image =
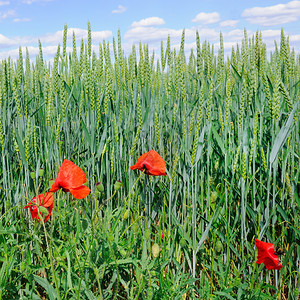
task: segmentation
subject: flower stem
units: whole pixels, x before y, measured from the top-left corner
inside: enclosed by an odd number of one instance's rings
[[[55,284],[56,292],[57,290],[58,299],[61,300],[61,298],[59,290],[57,278],[55,272],[53,261],[53,258],[51,248],[48,241],[47,233],[44,220],[39,210],[38,209],[38,214],[43,226],[45,237],[46,243],[48,250],[50,258],[50,262],[51,268],[52,271]],[[51,242],[51,237],[50,239],[50,244]]]
[[[117,225],[119,220],[127,208],[129,200],[130,200],[132,192],[133,192],[133,189],[134,187],[140,179],[143,174],[144,174],[145,170],[144,170],[134,183],[132,187],[128,197],[126,201],[123,209],[123,213],[119,215],[117,221],[116,220],[115,225],[112,231],[114,232],[115,229]]]

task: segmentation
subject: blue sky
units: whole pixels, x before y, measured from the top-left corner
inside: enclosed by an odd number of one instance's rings
[[[274,40],[280,41],[280,31],[282,27],[290,39],[290,45],[295,48],[296,53],[300,53],[300,1],[267,0],[237,1],[229,0],[225,1],[217,0],[187,0],[183,1],[157,0],[146,1],[142,0],[118,0],[104,1],[88,0],[84,1],[74,0],[0,0],[0,59],[10,57],[17,58],[19,45],[23,49],[28,48],[32,60],[38,53],[38,39],[42,41],[44,55],[46,59],[52,60],[56,51],[58,43],[62,43],[62,39],[64,24],[67,23],[70,51],[73,30],[75,32],[78,48],[82,39],[87,40],[87,22],[91,21],[93,48],[98,54],[98,44],[104,39],[111,42],[113,36],[117,37],[117,30],[121,30],[123,50],[129,54],[133,43],[148,43],[151,50],[155,50],[159,56],[160,40],[166,40],[168,35],[170,35],[172,47],[179,47],[182,30],[185,29],[186,43],[185,49],[188,51],[195,46],[195,31],[199,31],[201,43],[206,40],[215,45],[218,50],[219,34],[221,30],[224,38],[226,54],[231,52],[231,47],[242,40],[244,28],[247,28],[249,38],[258,30],[262,31],[263,39],[270,51],[274,50]]]

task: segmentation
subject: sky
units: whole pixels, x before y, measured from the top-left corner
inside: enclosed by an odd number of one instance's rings
[[[112,44],[112,37],[117,38],[117,33],[120,28],[123,49],[125,54],[129,54],[133,44],[148,43],[150,51],[154,50],[159,57],[161,40],[166,41],[169,34],[172,47],[179,48],[182,32],[185,28],[185,49],[188,53],[191,48],[195,48],[195,42],[196,30],[198,30],[201,42],[207,41],[214,45],[216,51],[219,46],[220,31],[223,34],[225,54],[230,54],[232,46],[242,42],[245,27],[249,38],[258,30],[262,32],[263,40],[266,44],[268,51],[274,51],[274,39],[280,44],[281,27],[289,38],[290,46],[294,48],[296,53],[300,54],[300,1],[266,0],[239,1],[231,0],[159,0],[145,1],[141,0],[10,0],[0,0],[0,59],[5,59],[9,56],[14,59],[18,56],[19,49],[21,45],[24,56],[26,47],[28,48],[31,60],[38,56],[38,39],[42,44],[44,58],[51,61],[54,57],[58,43],[62,44],[64,24],[68,25],[68,46],[67,50],[72,51],[72,34],[75,33],[77,46],[79,51],[81,39],[87,40],[88,21],[91,25],[93,50],[98,54],[99,44],[104,39]]]

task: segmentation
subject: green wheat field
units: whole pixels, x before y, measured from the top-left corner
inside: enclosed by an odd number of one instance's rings
[[[130,54],[124,55],[119,31],[111,44],[103,40],[96,52],[92,51],[91,28],[88,23],[88,42],[77,46],[73,35],[73,51],[66,53],[67,29],[66,25],[63,39],[52,62],[44,60],[41,42],[39,55],[32,62],[21,47],[17,61],[8,57],[0,62],[0,171],[0,299],[275,299],[298,299],[300,282],[300,55],[290,48],[288,36],[282,30],[280,43],[269,53],[260,31],[248,38],[246,29],[242,42],[232,48],[231,56],[225,57],[222,33],[218,50],[195,34],[195,49],[187,53],[184,48],[186,34],[183,30],[180,48],[172,48],[170,38],[161,47],[157,59],[146,43],[133,46]],[[91,192],[86,198],[78,200],[60,190],[54,195],[55,203],[50,219],[46,223],[32,221],[29,209],[24,208],[34,196],[48,191],[64,159],[69,159],[85,172]],[[166,176],[149,176],[139,171],[130,169],[141,155],[152,149],[156,150],[166,162]],[[283,248],[284,253],[278,258],[283,266],[281,270],[267,270],[263,264],[257,265],[256,238]],[[123,182],[119,189],[114,185],[117,180]],[[101,190],[95,187],[100,182]]]

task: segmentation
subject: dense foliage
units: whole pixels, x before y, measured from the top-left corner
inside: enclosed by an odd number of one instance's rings
[[[120,31],[112,46],[103,40],[97,53],[93,52],[90,25],[88,43],[81,42],[79,54],[73,34],[73,52],[66,53],[67,29],[52,63],[43,60],[42,46],[34,64],[30,62],[28,50],[24,60],[21,48],[18,61],[7,58],[0,63],[0,169],[0,299],[177,299],[195,298],[204,299],[273,299],[281,295],[282,299],[296,299],[299,291],[300,253],[300,143],[300,57],[289,46],[289,40],[282,31],[280,44],[271,54],[267,52],[260,32],[248,39],[246,30],[241,44],[232,48],[231,56],[225,59],[222,33],[218,53],[208,41],[201,42],[196,32],[196,48],[186,55],[183,30],[180,50],[171,48],[169,39],[161,48],[160,59],[156,60],[147,45],[133,46],[130,54],[125,56],[121,46]],[[45,224],[33,222],[29,210],[23,207],[36,195],[47,192],[65,158],[71,160],[85,172],[91,192],[86,198],[78,200],[63,191],[56,192],[51,217]],[[279,258],[284,268],[275,271],[256,264],[255,238],[280,246],[286,252]],[[130,170],[140,156],[153,148],[167,163],[167,176],[149,176],[137,170]],[[123,184],[113,185],[119,179]]]

